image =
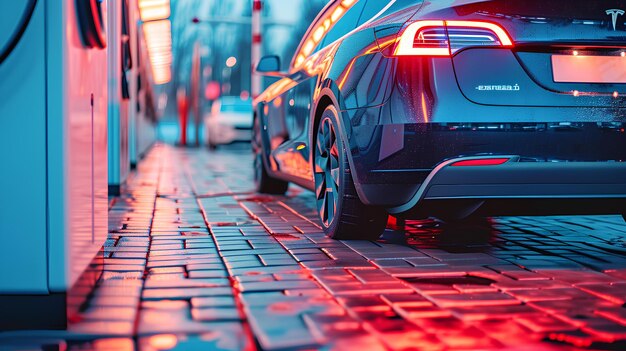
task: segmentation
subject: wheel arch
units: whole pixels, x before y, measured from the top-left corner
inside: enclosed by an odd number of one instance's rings
[[[341,97],[341,92],[336,84],[331,79],[326,79],[318,91],[316,95],[314,108],[311,108],[309,142],[310,147],[309,158],[310,167],[313,167],[314,159],[314,148],[317,128],[324,112],[328,106],[334,106],[337,111],[339,120],[338,122],[339,136],[347,147],[346,153],[351,172],[350,173],[358,195],[361,200],[366,198],[358,180],[351,150],[353,146],[351,142],[352,129],[349,116]]]

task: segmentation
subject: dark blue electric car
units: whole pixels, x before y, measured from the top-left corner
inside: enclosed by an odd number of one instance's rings
[[[280,59],[269,55],[260,61],[256,71],[282,78],[256,98],[254,140],[256,179],[259,192],[285,193],[289,181],[314,190],[321,222],[329,236],[340,239],[375,239],[383,232],[388,214],[400,217],[438,217],[449,222],[494,215],[591,214],[626,214],[626,1],[620,0],[489,0],[422,1],[418,0],[340,0],[329,3],[309,28],[291,62],[288,72],[280,72]]]

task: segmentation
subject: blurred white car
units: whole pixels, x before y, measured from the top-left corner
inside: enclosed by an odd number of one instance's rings
[[[214,102],[210,114],[205,119],[207,144],[210,148],[214,148],[218,145],[227,144],[238,141],[245,141],[249,142],[251,140],[253,121],[252,99],[243,100],[239,97],[222,97]]]

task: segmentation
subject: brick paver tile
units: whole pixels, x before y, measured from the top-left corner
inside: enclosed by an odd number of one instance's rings
[[[626,226],[620,216],[518,217],[495,218],[481,228],[454,230],[434,220],[407,220],[404,229],[394,225],[377,241],[336,241],[325,236],[318,222],[313,195],[293,186],[285,196],[255,194],[250,151],[227,147],[215,152],[156,144],[129,179],[124,194],[112,201],[109,216],[110,235],[104,246],[105,264],[100,284],[66,334],[67,342],[50,341],[52,348],[82,349],[113,350],[117,346],[150,350],[169,345],[175,350],[366,350],[523,350],[622,349],[626,340],[626,249]],[[44,334],[28,345],[40,350],[50,335]],[[0,348],[13,335],[1,332]]]

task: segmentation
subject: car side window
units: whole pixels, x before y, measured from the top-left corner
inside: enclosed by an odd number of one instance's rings
[[[370,20],[387,6],[389,5],[389,1],[377,0],[364,0],[366,3],[359,20],[357,26],[360,26]]]
[[[331,44],[348,33],[356,28],[360,17],[363,10],[365,6],[366,0],[362,0],[358,1],[354,1],[351,5],[337,22],[330,29],[328,33],[323,40],[320,48],[324,47]]]
[[[366,1],[367,0],[345,0],[341,1],[337,0],[336,2],[328,6],[323,13],[310,28],[307,35],[302,41],[292,61],[292,67],[298,67],[312,54],[346,34],[355,28]]]
[[[324,26],[325,19],[329,17],[329,13],[330,9],[326,8],[324,14],[313,23],[309,29],[307,35],[302,40],[292,60],[292,66],[299,67],[306,58],[313,53],[318,51],[321,46],[321,43],[326,33]]]

